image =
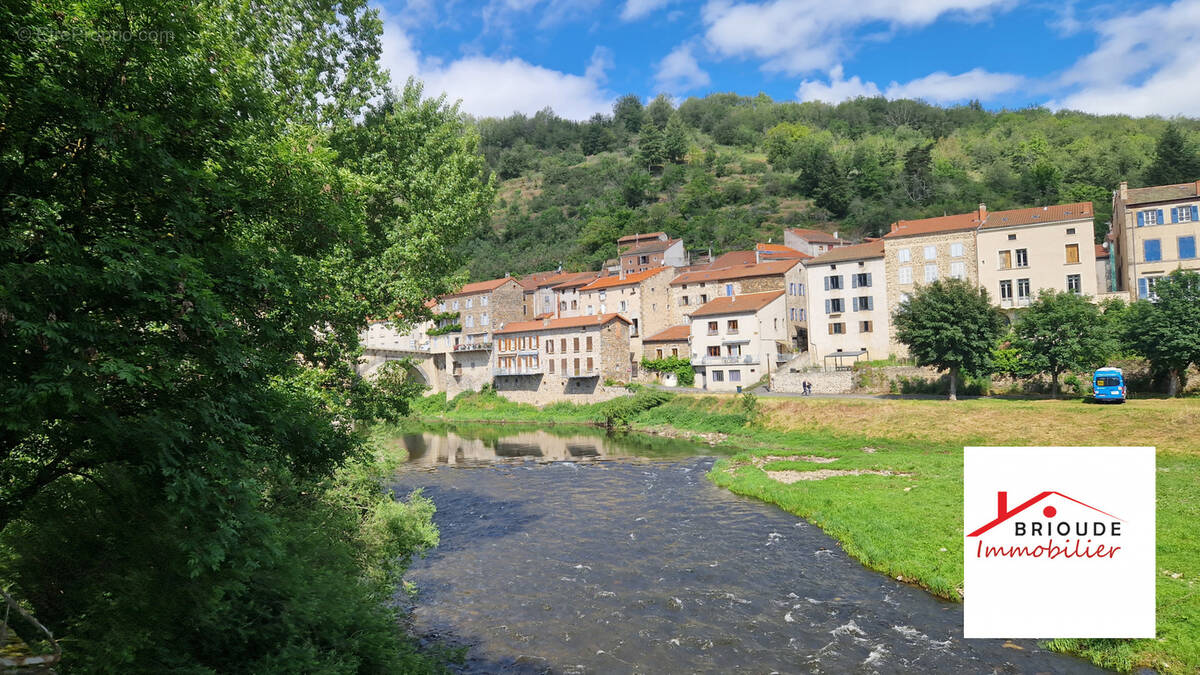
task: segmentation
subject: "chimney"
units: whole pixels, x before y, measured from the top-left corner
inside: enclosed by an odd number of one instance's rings
[[[987,216],[987,211],[986,204],[980,201],[978,208],[978,219],[981,223],[985,221]]]
[[[835,239],[839,239],[839,233],[840,232],[836,231],[832,234]]]
[[[1121,201],[1127,201],[1128,197],[1128,185],[1127,181],[1121,181],[1119,188],[1119,193]]]
[[[890,227],[890,231],[893,232],[897,231],[899,228],[898,222],[893,222]]]
[[[1007,506],[1007,491],[998,491],[997,496],[997,517],[1003,517],[1008,513]]]

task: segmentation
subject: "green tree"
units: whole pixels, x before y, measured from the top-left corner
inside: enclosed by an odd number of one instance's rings
[[[983,376],[991,372],[993,350],[1006,322],[1003,316],[991,303],[986,291],[962,280],[937,280],[919,288],[898,308],[894,317],[898,340],[907,346],[909,353],[921,365],[949,371],[950,379],[949,400],[956,400],[957,381],[961,375]]]
[[[683,161],[687,154],[689,144],[687,130],[680,116],[676,114],[671,116],[665,128],[663,136],[663,147],[666,160],[673,163],[678,163]]]
[[[433,543],[428,502],[397,503],[379,491],[376,480],[345,476],[368,460],[370,448],[354,425],[369,416],[402,414],[414,384],[401,373],[388,373],[379,388],[355,374],[359,330],[371,316],[423,317],[426,299],[450,289],[459,261],[449,253],[458,240],[482,223],[493,194],[475,136],[459,112],[442,100],[426,101],[414,85],[393,99],[377,63],[382,26],[375,11],[359,0],[272,1],[258,5],[216,0],[192,9],[156,3],[26,3],[19,14],[0,9],[5,25],[42,29],[42,38],[0,42],[8,74],[0,84],[0,188],[5,209],[0,239],[0,575],[16,586],[41,620],[74,642],[64,666],[81,671],[404,671],[414,668],[391,606],[395,574],[416,548]],[[125,40],[95,40],[96,33],[142,36]]]
[[[1078,294],[1047,289],[1040,291],[1036,300],[1022,312],[1014,328],[1015,336],[1014,345],[1031,371],[1050,374],[1052,382],[1052,395],[1057,396],[1059,392],[1059,375],[1065,371],[1089,370],[1103,364],[1116,348],[1115,336],[1096,305]]]
[[[645,113],[645,121],[657,127],[661,130],[665,129],[674,112],[674,108],[669,97],[665,94],[660,93],[646,106]]]
[[[1190,142],[1178,124],[1170,123],[1158,139],[1153,160],[1146,170],[1145,181],[1148,185],[1167,185],[1194,181],[1200,178],[1200,151]]]
[[[593,155],[610,150],[614,141],[608,120],[601,113],[596,113],[585,126],[581,140],[581,149],[585,155]]]
[[[648,169],[661,168],[665,162],[667,157],[662,132],[652,125],[646,125],[639,136],[638,145],[638,158],[640,163]]]
[[[813,194],[815,203],[819,206],[826,209],[837,219],[845,216],[853,196],[852,187],[848,178],[839,161],[826,150],[820,155],[817,165],[813,168],[817,175],[817,183]]]
[[[1026,203],[1038,206],[1057,204],[1060,198],[1061,180],[1061,172],[1047,160],[1038,160],[1035,164],[1022,174],[1019,187],[1022,199]]]
[[[1155,371],[1166,375],[1168,380],[1168,394],[1175,397],[1181,390],[1182,379],[1190,364],[1200,364],[1200,273],[1176,270],[1170,274],[1157,280],[1153,288],[1155,301],[1140,300],[1131,304],[1124,312],[1123,340],[1126,347],[1148,359]]]
[[[645,116],[645,110],[640,98],[635,94],[626,94],[618,99],[613,106],[613,120],[616,126],[620,127],[630,134],[638,134],[641,130]]]

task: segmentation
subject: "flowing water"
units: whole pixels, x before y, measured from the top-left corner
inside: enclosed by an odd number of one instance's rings
[[[1080,660],[1043,651],[1033,641],[965,640],[961,638],[962,607],[864,568],[817,528],[773,506],[731,494],[712,485],[704,476],[715,459],[695,455],[711,449],[657,439],[607,437],[585,432],[517,432],[496,429],[407,435],[397,439],[409,450],[410,462],[393,480],[398,495],[420,487],[436,504],[442,544],[424,559],[415,562],[407,576],[420,589],[412,602],[414,631],[425,638],[468,647],[462,672],[613,673],[748,672],[880,673],[922,671],[957,673],[1069,673],[1098,671]]]

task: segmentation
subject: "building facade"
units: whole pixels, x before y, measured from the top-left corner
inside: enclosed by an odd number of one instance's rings
[[[890,320],[884,258],[885,244],[881,239],[861,244],[837,248],[806,262],[809,283],[808,300],[809,351],[813,365],[837,366],[858,360],[884,359],[891,353]]]
[[[495,333],[492,372],[497,391],[520,391],[545,395],[592,395],[605,380],[630,382],[629,351],[629,321],[615,312],[602,315],[534,320],[510,324]]]
[[[687,324],[692,313],[695,309],[717,298],[776,290],[785,290],[785,320],[789,323],[788,337],[794,351],[807,349],[807,326],[806,275],[803,262],[797,258],[753,264],[736,265],[728,267],[697,270],[679,275],[670,282],[669,325]]]
[[[737,391],[739,387],[752,385],[786,359],[790,354],[780,349],[788,344],[788,324],[785,314],[785,293],[781,290],[717,297],[691,313],[690,334],[691,361],[696,373],[696,387],[715,391]]]
[[[619,276],[609,276],[596,279],[578,289],[578,304],[582,316],[616,312],[631,322],[630,334],[632,339],[630,350],[634,353],[640,353],[641,339],[645,334],[658,332],[670,325],[667,320],[668,284],[674,277],[674,267],[658,267]]]
[[[988,213],[977,232],[978,272],[979,284],[986,290],[994,303],[1007,310],[1026,306],[1044,289],[1072,292],[1090,297],[1097,296],[1095,248],[1092,203],[1086,202]]]
[[[798,228],[789,228],[784,230],[784,239],[783,246],[810,256],[818,256],[828,252],[834,248],[853,244],[853,242],[839,238],[837,231],[832,234],[817,230]]]
[[[680,267],[686,266],[688,257],[682,239],[670,239],[666,233],[659,232],[655,233],[631,235],[618,239],[618,262],[620,273],[624,275],[643,272],[661,266]]]
[[[1197,241],[1200,237],[1200,180],[1191,183],[1130,189],[1124,181],[1113,195],[1113,237],[1112,262],[1120,290],[1127,292],[1131,300],[1140,298],[1153,299],[1153,287],[1156,280],[1176,269],[1200,271],[1200,261],[1197,257]]]

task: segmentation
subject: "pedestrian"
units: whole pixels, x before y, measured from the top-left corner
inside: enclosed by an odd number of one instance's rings
[[[809,391],[810,383],[805,379],[802,383],[802,396],[807,396]]]

